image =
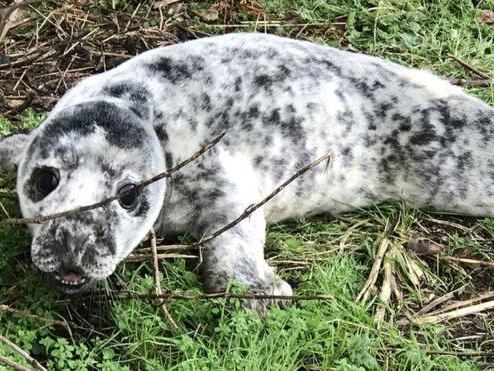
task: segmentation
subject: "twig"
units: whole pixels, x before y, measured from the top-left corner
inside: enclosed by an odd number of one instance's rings
[[[196,255],[180,254],[156,254],[156,258],[159,260],[174,259],[195,259],[199,257]],[[126,260],[126,261],[131,262],[141,262],[148,261],[152,254],[131,254]]]
[[[372,288],[377,280],[380,268],[384,257],[388,249],[390,242],[385,234],[381,242],[373,264],[368,278],[362,289],[357,296],[356,301],[362,302],[362,303],[366,301],[370,294]]]
[[[419,324],[433,324],[442,322],[448,320],[469,315],[484,311],[490,309],[494,308],[494,300],[467,307],[436,315],[431,315],[420,317],[414,320],[414,323]]]
[[[463,286],[440,297],[434,300],[425,306],[416,313],[417,316],[421,316],[426,313],[430,311],[434,308],[446,301],[452,298],[457,294],[463,292],[467,285],[463,285]]]
[[[380,13],[381,7],[381,1],[379,0],[376,11],[376,14],[374,19],[373,30],[373,39],[372,50],[372,54],[374,54],[376,48],[377,42],[377,35],[378,21]]]
[[[329,152],[323,156],[303,167],[285,181],[261,201],[257,203],[251,205],[244,210],[241,215],[234,220],[197,242],[189,246],[196,247],[206,244],[227,230],[232,228],[250,215],[273,198],[279,193],[288,185],[296,179],[325,160],[328,160],[328,165],[332,157]]]
[[[199,294],[187,294],[170,292],[159,295],[141,294],[137,294],[123,291],[119,293],[123,295],[116,294],[119,299],[143,299],[152,300],[161,299],[165,301],[176,300],[182,300],[191,301],[204,300],[227,299],[233,299],[276,300],[276,299],[294,301],[321,301],[336,300],[333,296],[327,295],[278,295],[256,294],[241,294],[229,293]]]
[[[188,252],[192,250],[193,250],[190,245],[158,245],[157,244],[156,249],[158,253],[163,252]],[[139,248],[134,250],[132,254],[141,255],[145,255],[152,252],[151,248],[147,248]]]
[[[100,333],[92,327],[85,327],[73,322],[65,320],[57,320],[40,316],[35,314],[30,313],[24,310],[16,309],[4,304],[0,305],[0,311],[10,313],[18,316],[35,320],[51,325],[57,325],[65,328],[69,333],[72,329],[76,329],[88,331],[96,333]]]
[[[11,224],[39,224],[51,220],[72,215],[78,213],[87,211],[102,207],[132,192],[138,191],[151,184],[157,181],[167,177],[181,169],[196,159],[209,150],[221,140],[227,131],[222,131],[216,138],[207,144],[197,152],[187,159],[181,162],[174,167],[168,170],[158,174],[149,179],[138,184],[134,187],[125,192],[115,195],[93,204],[75,208],[45,216],[39,215],[34,217],[28,218],[5,219],[0,221],[0,225]]]
[[[167,6],[178,2],[182,2],[185,0],[160,0],[162,1],[157,1],[153,4],[153,8],[159,8],[165,6]]]
[[[20,371],[30,371],[30,369],[21,365],[20,364],[5,357],[0,355],[0,363],[2,363],[13,368],[14,369]]]
[[[0,341],[1,341],[7,346],[14,351],[19,354],[23,357],[37,370],[43,371],[47,371],[39,362],[32,357],[26,352],[18,346],[2,335],[0,335]]]
[[[164,294],[156,298],[168,300],[172,299],[189,300],[210,300],[222,298],[225,299],[264,299],[298,301],[318,301],[335,300],[334,296],[326,295],[306,295],[308,296],[300,295],[275,295],[253,294],[246,294],[220,293],[215,294],[207,294],[191,296],[176,294]]]
[[[393,287],[392,281],[394,280],[393,271],[393,267],[388,256],[384,262],[384,279],[379,298],[381,302],[380,305],[381,305],[376,311],[375,317],[378,328],[385,318],[386,310],[386,306],[388,305],[391,298],[392,290],[392,285]]]
[[[10,218],[10,215],[6,209],[1,201],[0,202],[0,208],[7,217]]]
[[[487,357],[492,358],[494,355],[493,351],[465,351],[461,352],[449,351],[439,351],[425,350],[425,353],[431,355],[451,355],[461,357]]]
[[[489,79],[466,79],[454,78],[450,78],[449,81],[452,85],[466,86],[479,87],[489,87],[492,83],[493,82]]]
[[[282,266],[286,265],[297,266],[305,266],[305,268],[311,265],[311,261],[320,261],[325,259],[309,259],[309,261],[283,260],[277,260],[267,259],[268,263],[269,263],[275,266]],[[155,257],[159,260],[174,259],[196,259],[200,257],[197,255],[187,254],[169,253],[161,254],[157,253]],[[150,257],[152,258],[154,254],[146,253],[141,254],[137,253],[131,253],[126,260],[128,262],[141,262],[148,261]]]
[[[469,306],[477,302],[480,302],[494,297],[494,291],[490,291],[482,294],[474,298],[457,302],[453,303],[442,308],[436,310],[432,312],[428,313],[428,316],[432,316],[436,315],[456,309],[462,307]]]
[[[354,224],[349,228],[347,229],[345,233],[342,237],[339,244],[339,252],[341,253],[344,251],[346,243],[348,239],[352,234],[354,230],[363,225],[367,224],[369,221],[369,219],[365,219]]]
[[[475,74],[484,79],[490,79],[490,77],[488,74],[481,71],[477,68],[468,63],[460,58],[453,55],[448,55],[449,57],[457,62],[474,73]]]
[[[426,354],[433,355],[451,355],[461,357],[490,357],[494,356],[494,353],[491,351],[437,351],[425,349],[422,345],[421,348]],[[397,352],[402,351],[406,351],[409,349],[405,349],[391,346],[392,347],[384,347],[388,351],[395,351]]]
[[[455,228],[467,234],[473,233],[472,232],[473,228],[469,228],[457,223],[451,222],[452,221],[441,220],[433,218],[426,218],[425,220],[429,221],[433,223]]]
[[[310,266],[311,264],[311,262],[307,261],[287,260],[283,260],[267,259],[268,262],[275,265],[301,265]]]
[[[153,267],[153,271],[155,291],[156,296],[159,296],[163,294],[160,282],[160,275],[159,266],[156,247],[156,236],[153,228],[151,228],[149,235],[150,244],[152,253]],[[165,304],[164,300],[160,300],[160,305],[163,312],[168,321],[175,331],[178,327],[176,323],[171,316]]]
[[[483,261],[479,260],[465,258],[461,258],[449,256],[445,256],[440,258],[447,261],[450,261],[462,263],[479,266],[490,268],[494,268],[494,262]]]
[[[254,26],[269,28],[273,27],[278,28],[288,28],[305,27],[303,28],[312,27],[329,27],[342,24],[342,22],[333,22],[335,23],[327,22],[305,23],[280,23],[272,21],[273,22],[266,22],[262,21],[256,22],[249,22],[245,21],[247,22],[243,22],[236,24],[208,24],[208,26],[213,27],[221,27],[226,29],[237,28],[250,28]]]
[[[22,316],[26,318],[30,318],[33,319],[49,324],[53,324],[62,326],[66,328],[70,328],[69,324],[63,321],[42,317],[34,314],[29,313],[25,311],[13,308],[7,305],[2,304],[1,306],[0,304],[0,311],[6,312]]]

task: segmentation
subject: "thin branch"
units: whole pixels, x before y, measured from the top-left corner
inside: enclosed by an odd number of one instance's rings
[[[481,302],[485,300],[494,298],[494,291],[490,291],[473,298],[461,301],[454,302],[446,306],[433,311],[426,314],[428,316],[433,316],[452,311],[452,310],[473,305],[474,303]]]
[[[436,307],[444,302],[449,300],[455,296],[456,295],[460,294],[464,291],[467,286],[467,284],[466,284],[461,287],[453,291],[449,292],[434,300],[428,304],[418,311],[415,315],[417,316],[421,316],[429,312]]]
[[[329,27],[341,25],[346,23],[340,22],[332,22],[334,23],[326,22],[304,23],[284,23],[273,21],[263,22],[265,21],[246,21],[241,23],[233,24],[210,24],[207,26],[214,27],[219,27],[227,29],[236,28],[250,28],[256,26],[266,28],[295,28],[319,27]],[[194,29],[196,27],[190,26]]]
[[[381,242],[377,253],[374,259],[374,262],[372,266],[371,271],[363,287],[357,296],[355,301],[363,303],[367,300],[371,292],[372,287],[374,286],[378,278],[382,262],[390,245],[390,240],[385,235]]]
[[[174,259],[197,259],[198,257],[197,255],[183,254],[156,254],[156,258],[159,260]],[[128,262],[142,262],[149,261],[149,258],[153,255],[151,254],[130,254],[126,260]]]
[[[151,228],[149,235],[150,244],[152,253],[153,268],[153,272],[155,291],[156,296],[159,296],[163,294],[160,282],[160,276],[159,265],[156,246],[156,236],[153,228]],[[174,330],[179,329],[176,323],[171,316],[165,304],[164,300],[160,299],[160,306],[165,316]]]
[[[384,277],[383,282],[379,296],[380,302],[380,307],[376,310],[375,317],[377,324],[378,329],[383,321],[384,321],[386,313],[386,308],[389,304],[391,297],[392,293],[392,289],[394,277],[394,269],[392,264],[389,258],[385,259],[383,264],[384,272]]]
[[[359,293],[356,298],[356,302],[364,303],[368,298],[378,278],[382,263],[391,245],[391,241],[388,237],[396,228],[400,216],[393,216],[387,223],[385,228],[384,233],[374,260],[369,276],[360,292]]]
[[[134,188],[132,188],[127,191],[110,197],[96,203],[44,216],[41,215],[29,218],[4,219],[0,221],[0,225],[11,224],[11,225],[18,224],[32,224],[34,223],[39,224],[51,220],[72,215],[78,213],[100,208],[132,192],[138,191],[151,184],[157,181],[170,176],[190,163],[212,148],[215,145],[222,139],[226,132],[227,131],[222,131],[217,137],[187,159],[181,162],[174,167],[168,170],[158,174],[149,179],[137,184]]]
[[[494,300],[486,302],[447,312],[435,315],[429,315],[420,317],[415,319],[414,322],[416,324],[425,324],[427,323],[432,324],[439,323],[444,321],[479,313],[494,308]]]
[[[221,298],[226,299],[235,299],[274,300],[304,301],[320,301],[335,300],[334,296],[326,295],[275,295],[253,294],[246,294],[220,293],[215,294],[207,294],[190,296],[186,295],[174,294],[163,294],[157,297],[158,298],[166,300],[174,299],[187,300],[212,300]]]
[[[19,354],[23,357],[37,370],[43,371],[47,371],[39,362],[32,357],[25,351],[18,346],[2,335],[0,335],[0,341],[1,341],[7,346],[14,351]]]
[[[475,266],[479,266],[494,269],[494,262],[478,260],[474,259],[462,258],[449,256],[445,256],[440,258],[444,260],[455,262],[467,264]]]
[[[32,319],[49,324],[54,325],[59,325],[68,328],[70,327],[68,323],[63,321],[51,319],[26,312],[26,311],[13,308],[7,305],[2,304],[1,306],[0,304],[0,311],[22,316],[23,317]]]
[[[228,299],[240,299],[263,300],[274,300],[305,301],[326,301],[330,300],[335,301],[336,299],[330,295],[278,295],[256,294],[242,294],[228,293],[198,294],[187,294],[171,292],[159,295],[149,294],[137,294],[123,291],[115,295],[120,299],[142,299],[153,300],[160,299],[165,301],[176,300],[194,301],[203,300]]]
[[[433,350],[425,349],[425,345],[419,344],[421,349],[427,354],[432,355],[451,355],[461,357],[486,357],[491,358],[494,354],[492,351],[437,351]],[[398,352],[404,352],[408,350],[404,348],[394,347],[385,347],[385,350],[389,351]]]
[[[196,249],[192,249],[190,245],[157,245],[155,250],[159,253],[181,252],[185,253]],[[140,247],[140,248],[134,250],[132,254],[139,255],[144,255],[148,256],[148,254],[152,252],[152,248],[144,248]]]
[[[190,245],[190,247],[197,247],[206,244],[226,231],[232,228],[250,215],[273,198],[279,193],[288,185],[295,180],[305,173],[313,168],[322,162],[326,160],[328,161],[328,166],[331,159],[331,155],[332,154],[328,153],[323,156],[303,167],[285,181],[261,201],[257,203],[251,205],[244,210],[241,215],[234,220],[210,234],[194,244]]]
[[[454,78],[450,78],[449,81],[452,85],[466,86],[475,87],[489,87],[492,83],[493,82],[489,79],[466,79]]]
[[[20,365],[20,364],[5,357],[0,355],[0,363],[2,363],[13,368],[14,369],[18,371],[31,371],[30,369],[24,366]]]
[[[461,65],[480,77],[484,79],[490,79],[490,76],[486,73],[481,71],[477,68],[468,63],[460,58],[453,55],[449,55],[449,57],[457,62]]]

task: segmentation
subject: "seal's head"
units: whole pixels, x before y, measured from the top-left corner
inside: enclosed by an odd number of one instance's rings
[[[120,199],[96,209],[32,225],[33,238],[31,254],[34,264],[66,293],[75,293],[89,287],[91,283],[109,276],[116,267],[146,235],[157,218],[163,202],[165,189],[164,181],[155,182],[139,191],[131,191],[134,185],[150,178],[165,169],[164,159],[158,139],[151,125],[131,110],[115,102],[99,100],[82,103],[57,111],[33,132],[32,138],[19,165],[17,187],[23,216],[47,215],[98,202],[113,195],[126,192]]]

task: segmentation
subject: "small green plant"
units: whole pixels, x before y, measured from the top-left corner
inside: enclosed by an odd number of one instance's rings
[[[110,8],[115,9],[125,1],[121,0],[100,0],[100,4],[106,7],[112,7]]]

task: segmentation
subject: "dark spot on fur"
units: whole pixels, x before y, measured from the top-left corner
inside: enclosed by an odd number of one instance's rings
[[[260,113],[257,105],[252,105],[249,109],[248,114],[249,118],[258,118]]]
[[[177,84],[187,79],[190,79],[192,75],[192,72],[184,61],[177,61],[172,59],[168,57],[160,57],[157,61],[148,65],[149,69],[154,73],[159,73],[164,78],[174,84]]]
[[[458,169],[462,172],[466,169],[471,168],[473,165],[473,157],[471,152],[466,152],[461,155],[457,157],[457,159]]]
[[[234,84],[234,88],[236,92],[240,92],[241,91],[242,79],[241,77],[237,77],[235,80]]]
[[[168,136],[166,132],[162,126],[160,124],[159,126],[155,126],[154,129],[156,133],[159,140],[165,143],[169,142],[168,141]]]
[[[134,216],[139,217],[137,216],[142,216],[146,215],[149,210],[150,206],[148,201],[147,198],[141,196],[141,199],[135,211]]]
[[[268,116],[266,122],[265,120],[265,124],[267,122],[272,125],[274,125],[276,126],[280,124],[281,118],[280,113],[280,109],[278,108],[272,110],[270,115]]]
[[[412,134],[410,138],[410,143],[416,145],[426,145],[433,141],[437,140],[436,132],[434,127],[431,123],[430,110],[428,109],[424,109],[420,112],[421,116],[421,128],[417,131]]]
[[[230,98],[227,99],[225,103],[224,108],[228,109],[229,110],[233,107],[234,103],[234,99],[230,97]]]
[[[296,110],[294,106],[292,105],[294,104],[290,104],[286,106],[286,110],[289,114],[293,114],[296,113]]]
[[[102,159],[99,161],[99,165],[103,174],[107,175],[107,176],[110,180],[114,180],[119,174],[114,168],[109,165],[108,164],[107,162]]]
[[[167,169],[171,169],[173,166],[173,157],[171,153],[169,152],[165,152],[165,161],[166,167]]]
[[[265,74],[259,74],[261,75],[257,75],[254,79],[254,83],[257,87],[258,88],[269,88],[273,84],[273,80],[272,79],[269,75]]]
[[[208,112],[212,110],[211,100],[209,95],[205,93],[203,93],[202,96],[201,109]]]
[[[107,86],[103,89],[104,93],[105,93],[112,97],[124,99],[129,105],[130,110],[138,116],[143,119],[148,119],[150,114],[150,110],[147,105],[150,95],[147,89],[140,85],[135,84],[129,81],[127,82],[122,82],[112,85]]]
[[[310,114],[312,112],[316,109],[317,105],[318,104],[311,102],[310,102],[306,104],[306,108]]]

